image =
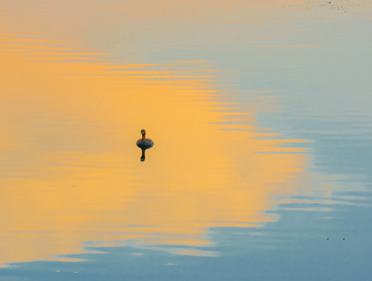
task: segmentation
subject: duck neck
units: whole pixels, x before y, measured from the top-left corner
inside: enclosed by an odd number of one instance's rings
[[[142,136],[142,140],[146,140],[145,135],[144,133]]]

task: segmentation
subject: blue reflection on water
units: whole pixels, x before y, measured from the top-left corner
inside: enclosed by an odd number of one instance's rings
[[[279,222],[267,224],[264,228],[221,228],[213,229],[212,240],[216,242],[215,250],[224,254],[218,257],[206,257],[170,255],[164,252],[131,247],[91,248],[95,250],[102,250],[105,254],[87,254],[72,256],[88,260],[77,263],[51,262],[34,262],[21,264],[19,268],[1,269],[1,280],[12,280],[12,276],[19,280],[118,280],[122,279],[137,280],[226,280],[232,278],[238,280],[370,280],[371,276],[370,265],[370,250],[372,243],[369,234],[371,230],[371,219],[365,219],[369,209],[354,206],[337,206],[330,219],[329,213],[319,212],[306,212],[278,211],[282,218]],[[371,194],[367,201],[371,203]]]

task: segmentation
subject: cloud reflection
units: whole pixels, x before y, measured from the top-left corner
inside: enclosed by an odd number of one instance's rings
[[[134,240],[143,247],[147,245],[173,245],[172,251],[181,254],[216,255],[213,251],[177,249],[177,246],[207,246],[213,243],[206,238],[209,227],[241,227],[258,226],[265,222],[272,221],[277,217],[264,212],[276,206],[271,196],[296,194],[301,187],[289,184],[293,179],[301,177],[307,162],[303,149],[290,146],[303,140],[279,140],[255,127],[253,112],[232,112],[231,104],[220,101],[213,81],[220,78],[201,62],[180,62],[167,65],[111,64],[84,62],[61,63],[53,60],[54,56],[44,52],[10,52],[0,47],[0,59],[7,67],[1,69],[0,133],[1,137],[0,159],[2,166],[0,173],[1,198],[0,227],[1,263],[57,259],[56,256],[83,252],[84,242]],[[148,128],[157,143],[157,148],[145,163],[138,163],[138,150],[132,143],[140,127]],[[236,125],[237,119],[242,125]]]

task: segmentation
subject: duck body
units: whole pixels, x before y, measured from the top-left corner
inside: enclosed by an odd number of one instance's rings
[[[151,148],[154,144],[154,142],[150,139],[139,139],[136,144],[139,148],[144,149],[142,148],[146,149]]]
[[[146,131],[143,129],[141,130],[142,138],[138,140],[136,144],[139,148],[143,149],[147,149],[152,147],[154,144],[154,142],[150,139],[146,138]]]

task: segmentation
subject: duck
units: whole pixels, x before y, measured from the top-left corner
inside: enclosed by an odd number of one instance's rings
[[[142,138],[137,141],[136,144],[139,148],[144,149],[148,149],[152,147],[153,147],[154,143],[151,139],[146,139],[146,132],[143,128],[141,131]]]

